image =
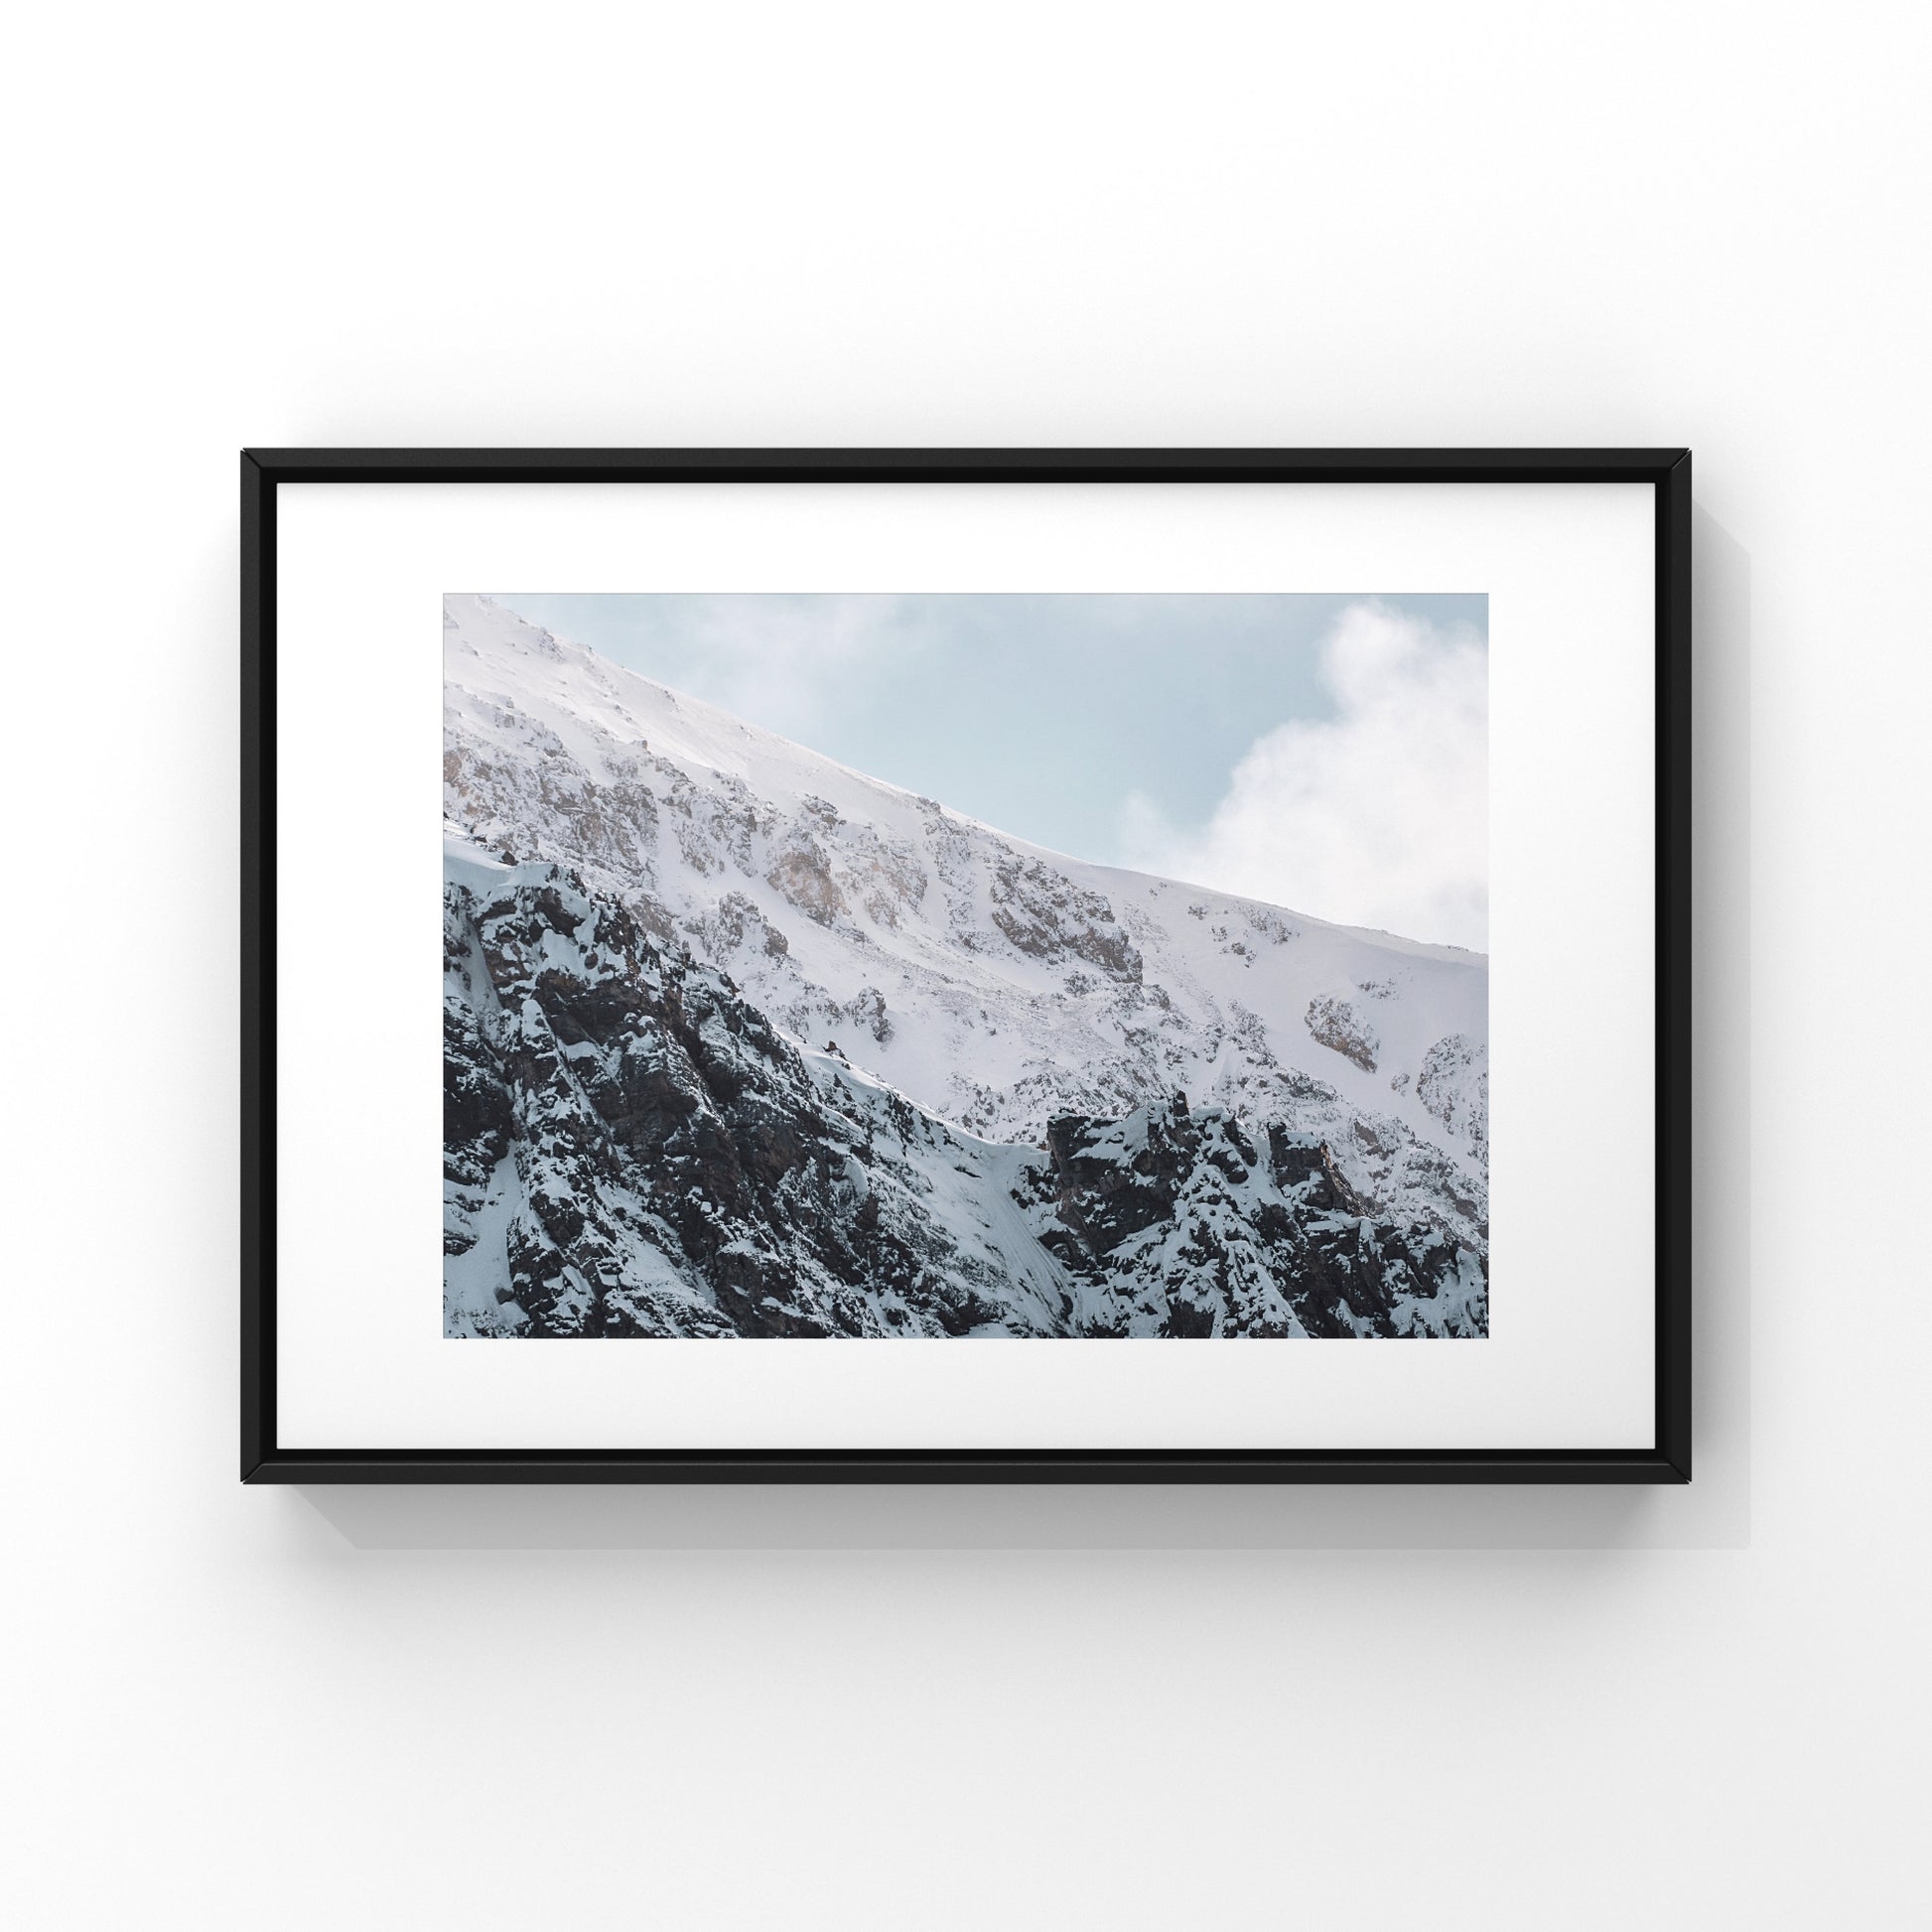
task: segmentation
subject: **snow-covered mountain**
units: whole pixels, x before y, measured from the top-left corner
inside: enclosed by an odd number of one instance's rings
[[[1481,1332],[1486,1326],[1486,960],[1049,853],[829,760],[563,642],[482,597],[449,597],[445,611],[446,985],[451,1055],[449,1297],[453,1332]],[[683,1166],[707,1137],[734,1147],[738,1182],[714,1163],[691,1184]],[[639,1143],[632,1094],[646,1064],[665,1090]],[[714,1213],[703,1229],[664,1207],[695,1188]]]

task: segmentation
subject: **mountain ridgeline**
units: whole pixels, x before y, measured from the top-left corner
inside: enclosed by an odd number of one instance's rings
[[[558,641],[483,599],[446,601],[445,1332],[465,1336],[1463,1336],[1487,1333],[1486,961],[1047,853],[847,769]]]

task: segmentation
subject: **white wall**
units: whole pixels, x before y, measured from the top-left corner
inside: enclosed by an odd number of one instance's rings
[[[6,1712],[0,1902],[22,1926],[1895,1925],[1924,1912],[1925,1560],[1926,533],[1925,16],[1902,7],[997,8],[39,8],[8,35],[5,775],[15,856],[8,905]],[[1699,1479],[1687,1493],[243,1493],[234,1478],[234,473],[240,443],[1692,443],[1699,486]]]

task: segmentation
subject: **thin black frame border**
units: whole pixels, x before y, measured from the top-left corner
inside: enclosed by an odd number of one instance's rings
[[[240,1131],[241,1479],[245,1482],[1688,1482],[1691,1478],[1691,454],[1688,449],[1347,450],[787,450],[245,449],[240,458]],[[1656,1192],[1655,1445],[1645,1450],[520,1450],[288,1449],[277,1445],[274,1232],[276,485],[283,483],[722,482],[1221,483],[1649,483],[1655,486]]]

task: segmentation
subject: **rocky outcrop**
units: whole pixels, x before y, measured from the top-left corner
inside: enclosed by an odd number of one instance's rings
[[[792,905],[819,924],[829,926],[847,910],[847,900],[834,876],[828,857],[816,840],[803,836],[780,852],[774,860],[765,880]]]
[[[1322,995],[1311,1001],[1307,1011],[1306,1022],[1310,1034],[1317,1043],[1339,1053],[1367,1072],[1373,1073],[1377,1066],[1380,1044],[1375,1029],[1354,1002],[1332,995]]]
[[[1417,1079],[1417,1093],[1424,1107],[1455,1138],[1468,1144],[1487,1166],[1487,1046],[1459,1034],[1442,1038],[1429,1048]]]
[[[1117,920],[1110,898],[1100,893],[1083,890],[1060,872],[1037,861],[1002,854],[994,864],[991,897],[991,922],[1024,957],[1052,962],[1084,961],[1112,979],[1138,985],[1143,975],[1143,958]]]
[[[1438,1229],[1375,1218],[1342,1175],[1326,1144],[1272,1122],[1259,1142],[1222,1108],[1191,1111],[1183,1095],[1116,1121],[1063,1117],[1048,1127],[1046,1166],[1027,1175],[1036,1210],[1049,1213],[1039,1237],[1078,1285],[1069,1326],[1081,1335],[1289,1336],[1481,1334],[1487,1327],[1487,1270],[1479,1254]]]

